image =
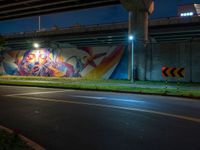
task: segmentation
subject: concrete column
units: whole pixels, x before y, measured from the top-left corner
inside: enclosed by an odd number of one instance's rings
[[[141,42],[145,44],[145,43],[148,39],[148,12],[138,9],[137,9],[133,11],[133,15],[134,14],[132,19],[134,20],[132,21],[133,23],[132,25],[134,26],[132,27],[135,33],[135,37],[137,41],[141,43]]]
[[[145,68],[146,60],[145,55],[146,57],[146,46],[148,39],[148,12],[143,10],[137,9],[134,10],[129,12],[129,35],[134,35],[134,52],[135,52],[134,56],[136,56],[134,60],[134,71],[135,73],[135,69],[137,73],[134,78],[141,80],[145,80],[146,76],[146,72]],[[132,59],[131,58],[132,53],[131,52],[131,44],[129,41],[129,64],[128,68],[129,68],[128,72],[129,76],[128,77],[130,80],[131,76],[131,71],[130,69],[132,68],[131,63]]]
[[[146,74],[146,68],[145,66],[146,62],[145,56],[146,58],[146,46],[148,39],[148,13],[152,13],[154,9],[154,1],[152,0],[120,0],[122,4],[129,12],[129,35],[134,35],[134,56],[136,56],[134,60],[136,60],[134,64],[135,64],[134,67],[136,69],[137,74],[135,74],[137,79],[141,80],[145,80]],[[131,79],[131,73],[132,69],[131,65],[132,59],[131,60],[132,53],[131,55],[131,50],[130,41],[129,43],[129,60],[128,69],[129,67],[128,74],[128,78]],[[135,65],[137,65],[136,68],[135,67]]]

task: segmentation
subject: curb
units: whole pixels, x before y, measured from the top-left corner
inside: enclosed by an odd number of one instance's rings
[[[95,89],[91,89],[75,88],[70,88],[62,87],[54,86],[38,85],[24,85],[14,84],[0,83],[0,85],[9,86],[14,86],[29,87],[47,88],[51,88],[64,89],[71,89],[75,90],[88,91],[94,91],[111,92],[124,93],[137,94],[148,95],[163,96],[173,97],[182,98],[189,98],[194,100],[198,100],[199,102],[200,96],[191,96],[177,95],[162,93],[148,93],[142,92],[126,91],[111,90]]]
[[[47,150],[35,142],[20,134],[18,134],[21,139],[27,143],[27,145],[28,145],[34,149],[35,150]],[[14,133],[14,131],[8,128],[1,125],[0,124],[0,129],[4,130],[9,133]]]

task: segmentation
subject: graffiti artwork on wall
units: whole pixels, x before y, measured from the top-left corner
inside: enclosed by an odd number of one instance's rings
[[[109,47],[83,47],[63,49],[56,50],[52,49],[44,48],[36,50],[20,50],[4,52],[0,58],[0,69],[1,74],[13,75],[24,76],[40,76],[63,77],[78,77],[101,78],[109,78],[112,73],[116,67],[120,60],[124,51],[125,47],[120,45],[121,46]]]

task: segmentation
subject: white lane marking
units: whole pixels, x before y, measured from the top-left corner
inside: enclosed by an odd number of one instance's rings
[[[149,113],[163,116],[167,117],[171,117],[184,120],[190,121],[198,123],[200,123],[200,118],[196,118],[187,116],[179,115],[168,113],[156,111],[143,109],[134,108],[117,106],[115,105],[109,105],[93,103],[83,102],[72,101],[64,100],[52,99],[42,98],[32,97],[16,96],[11,96],[13,97],[20,98],[19,100],[25,99],[29,99],[30,101],[30,99],[40,101],[54,102],[59,103],[66,103],[71,104],[84,105],[100,107],[107,108],[120,109],[124,110],[135,111]]]
[[[88,96],[74,95],[70,95],[68,96],[74,97],[83,98],[96,99],[101,100],[105,98],[106,97],[98,97],[92,96]]]
[[[135,102],[144,103],[144,101],[137,100],[131,99],[130,100],[128,99],[112,98],[110,97],[98,97],[90,96],[76,95],[69,95],[67,96],[82,98],[96,99],[101,100],[107,100],[118,101],[131,102]]]
[[[184,97],[170,97],[166,96],[166,97],[170,98],[170,99],[167,100],[170,101],[183,101],[190,102],[199,103],[199,99],[188,98]],[[15,87],[20,88],[28,88],[39,89],[37,90],[42,89],[47,89],[43,87],[38,87],[22,86],[17,86],[11,85],[13,86],[9,85],[0,85],[2,87],[4,87],[17,88]],[[133,95],[137,95],[141,97],[141,96],[144,97],[149,97],[147,98],[152,97],[158,97],[156,98],[160,97],[163,98],[163,96],[157,95],[144,95],[136,94],[136,93]],[[79,89],[74,90],[72,89],[67,90],[69,89],[64,89],[67,91],[83,91]],[[98,93],[102,92],[103,93],[109,93],[109,91],[105,92],[101,91],[97,91]],[[132,95],[134,94],[122,93],[120,94],[127,95]],[[57,90],[57,88],[52,88],[52,87],[48,89],[53,89]],[[173,98],[173,100],[169,100],[171,99],[172,98]]]
[[[72,90],[60,90],[58,91],[50,91],[38,92],[24,93],[11,94],[5,95],[3,96],[19,96],[32,95],[42,94],[55,93],[63,92],[70,91],[74,91]]]

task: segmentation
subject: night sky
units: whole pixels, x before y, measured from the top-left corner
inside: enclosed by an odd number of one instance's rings
[[[128,20],[128,12],[120,5],[115,5],[113,6],[109,6],[105,7],[95,8],[69,12],[46,15],[41,17],[41,28],[51,28],[52,26],[67,27],[73,26],[75,24],[87,25],[92,24],[115,23],[113,22],[123,22]],[[196,3],[200,3],[200,0],[155,0],[155,9],[154,13],[150,16],[151,20],[153,18],[160,18],[165,17],[176,16],[177,6],[181,4]],[[38,17],[36,16],[37,17],[32,17],[20,19],[5,21],[0,22],[0,33],[19,32],[36,30],[38,27]]]

